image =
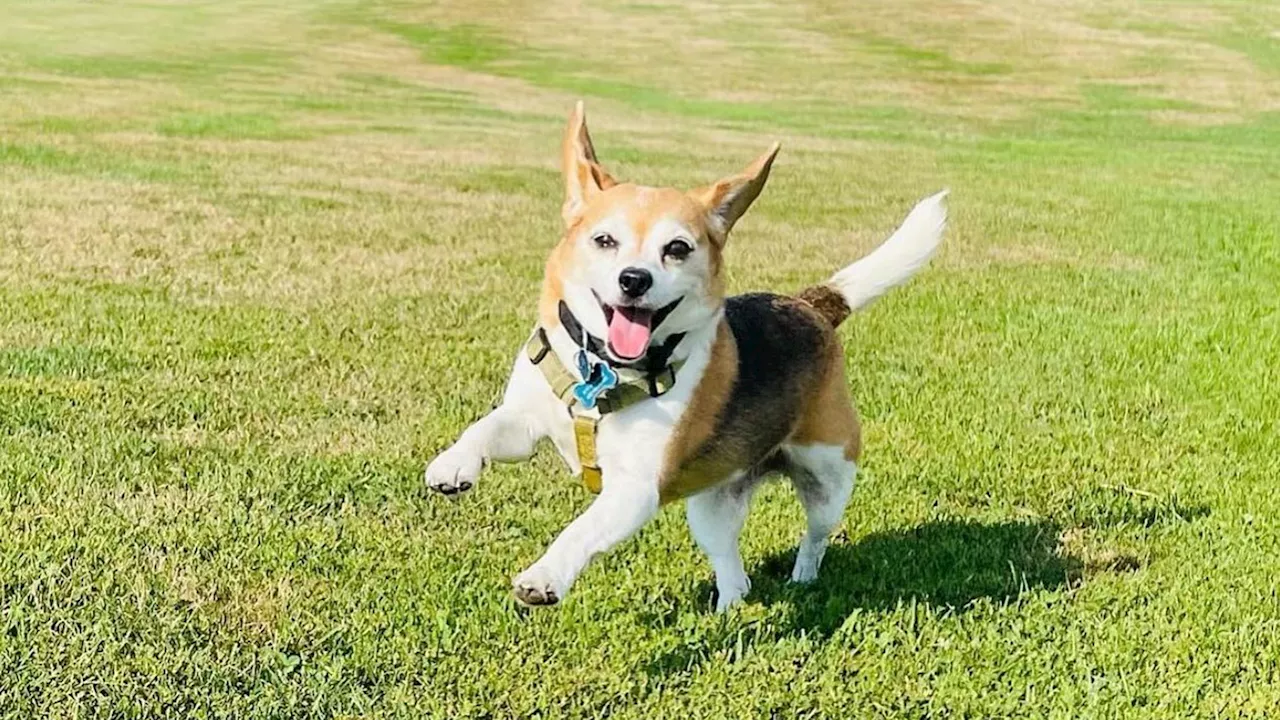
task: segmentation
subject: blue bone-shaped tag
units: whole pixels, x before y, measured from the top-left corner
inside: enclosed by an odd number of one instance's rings
[[[618,377],[615,371],[605,363],[590,363],[585,351],[580,350],[577,355],[578,369],[584,380],[573,387],[573,394],[586,410],[594,408],[599,397],[618,384]]]

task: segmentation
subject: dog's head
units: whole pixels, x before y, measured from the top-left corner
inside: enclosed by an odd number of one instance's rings
[[[544,325],[551,326],[558,322],[558,306],[562,300],[588,332],[603,339],[613,360],[627,363],[643,357],[648,349],[673,334],[695,330],[712,321],[723,303],[721,256],[729,231],[761,192],[778,149],[776,144],[741,172],[692,191],[640,186],[616,181],[598,163],[588,132],[582,103],[578,103],[570,118],[563,142],[563,169],[565,196],[562,213],[567,230],[548,260],[540,313]]]

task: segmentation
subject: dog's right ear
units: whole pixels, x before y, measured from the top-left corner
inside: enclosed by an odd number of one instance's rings
[[[581,214],[594,195],[618,184],[598,163],[587,127],[583,101],[578,101],[569,119],[562,145],[562,168],[565,185],[565,196],[562,213],[566,226],[571,226],[580,218]]]

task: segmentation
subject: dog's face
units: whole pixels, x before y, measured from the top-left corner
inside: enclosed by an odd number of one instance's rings
[[[564,142],[565,203],[562,210],[567,232],[548,261],[540,311],[544,325],[556,322],[561,299],[587,331],[605,340],[611,359],[625,363],[641,359],[648,349],[673,334],[692,331],[713,321],[722,304],[721,254],[730,229],[763,188],[778,148],[777,144],[741,173],[692,191],[646,187],[617,182],[597,164],[580,102],[570,119]]]

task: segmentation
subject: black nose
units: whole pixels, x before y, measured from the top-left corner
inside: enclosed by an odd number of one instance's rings
[[[618,280],[620,287],[624,294],[631,298],[638,298],[646,293],[653,283],[653,277],[649,271],[633,267],[624,269],[620,274]]]

